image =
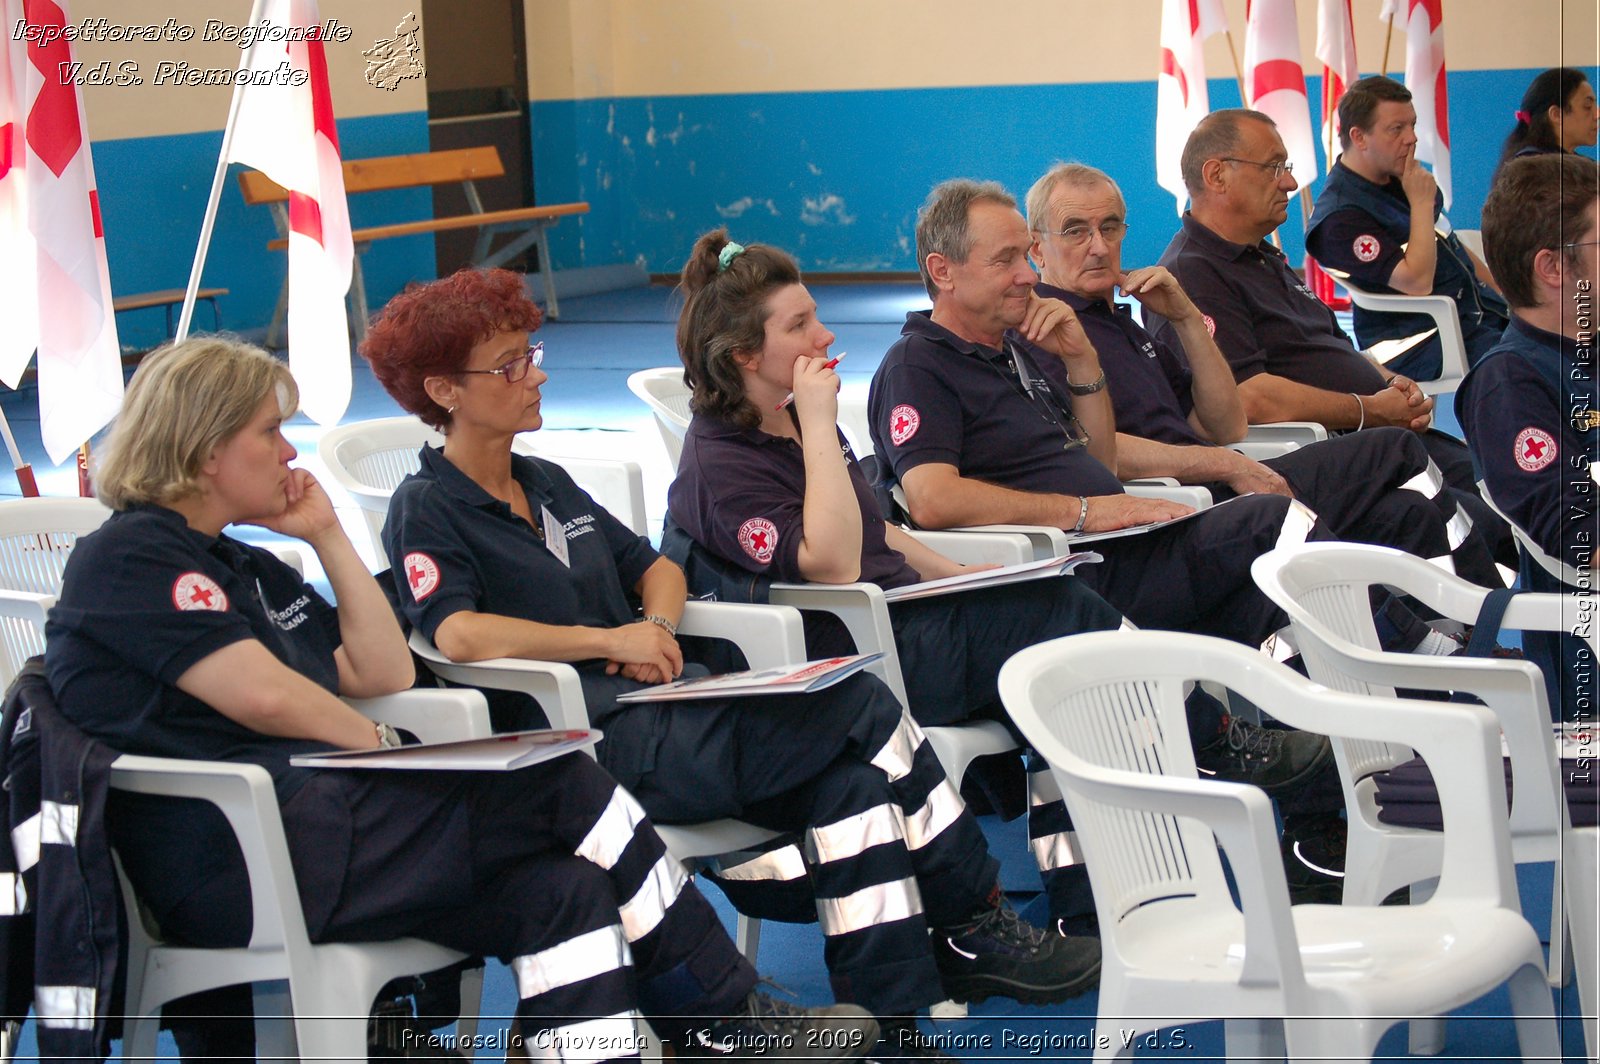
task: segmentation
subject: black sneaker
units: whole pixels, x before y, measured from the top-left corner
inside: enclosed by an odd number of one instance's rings
[[[846,1004],[810,1008],[798,1007],[753,989],[738,1013],[717,1023],[691,1031],[677,1041],[674,1054],[678,1060],[708,1060],[753,1059],[848,1062],[862,1060],[879,1043],[880,1028],[872,1015],[858,1006]]]
[[[1308,780],[1328,763],[1333,755],[1328,737],[1303,731],[1266,728],[1229,716],[1215,738],[1195,750],[1196,768],[1202,775],[1229,781],[1253,784],[1270,794],[1292,788]]]
[[[1342,904],[1347,826],[1343,817],[1334,815],[1287,822],[1280,844],[1291,904]]]
[[[958,1059],[942,1049],[934,1038],[923,1032],[914,1020],[884,1020],[882,1027],[882,1037],[868,1058],[874,1064],[894,1064],[901,1061],[954,1061]]]
[[[415,1016],[409,998],[379,1002],[369,1017],[367,1038],[369,1061],[402,1058],[463,1061],[466,1057],[462,1053],[446,1046],[444,1041]]]
[[[1025,1004],[1045,1005],[1059,1003],[1096,987],[1100,968],[1100,944],[1098,938],[1066,937],[1025,924],[1012,909],[1002,903],[968,924],[932,931],[934,954],[946,995],[956,1002],[979,1002],[997,994]]]

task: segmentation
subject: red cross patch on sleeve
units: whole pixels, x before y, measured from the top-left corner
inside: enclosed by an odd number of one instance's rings
[[[1353,241],[1352,249],[1353,253],[1358,260],[1365,263],[1369,263],[1377,259],[1381,252],[1381,244],[1376,236],[1368,234],[1362,234]]]
[[[1513,444],[1514,458],[1518,467],[1527,472],[1537,472],[1551,465],[1557,459],[1558,449],[1555,439],[1547,432],[1539,428],[1530,426],[1518,433]]]
[[[915,435],[920,425],[920,415],[916,409],[908,404],[901,404],[893,408],[890,417],[890,440],[896,446],[903,444]]]
[[[421,602],[438,588],[441,582],[439,568],[431,557],[421,552],[413,552],[406,555],[404,561],[404,574],[415,601]]]
[[[764,565],[770,562],[775,552],[779,537],[778,531],[773,523],[766,518],[757,517],[746,520],[740,527],[737,534],[739,545],[751,558]]]
[[[172,597],[174,604],[179,610],[188,611],[198,610],[225,611],[230,607],[228,597],[216,581],[202,573],[192,571],[181,574],[175,581],[172,588]]]

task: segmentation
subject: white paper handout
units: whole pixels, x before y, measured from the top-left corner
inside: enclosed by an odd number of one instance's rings
[[[1103,556],[1091,551],[1084,551],[1062,556],[1022,563],[902,586],[884,592],[884,601],[892,603],[1066,575],[1082,564],[1101,561]]]
[[[881,652],[813,660],[798,664],[684,679],[623,694],[615,700],[620,703],[780,694],[810,693],[831,686],[880,659]]]
[[[290,764],[298,767],[333,768],[498,771],[509,771],[546,761],[583,748],[603,738],[603,733],[596,729],[537,729],[445,743],[407,745],[399,747],[298,755],[291,757]]]

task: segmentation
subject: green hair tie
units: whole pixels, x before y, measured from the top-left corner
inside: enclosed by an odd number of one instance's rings
[[[718,270],[719,274],[726,271],[735,259],[746,250],[744,246],[735,242],[729,241],[721,250],[718,257]]]

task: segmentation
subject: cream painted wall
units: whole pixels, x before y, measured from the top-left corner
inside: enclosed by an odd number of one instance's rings
[[[638,96],[1133,81],[1154,78],[1161,0],[1039,0],[1006,19],[969,0],[814,0],[800,4],[745,0],[525,0],[532,99],[551,100]],[[1558,41],[1570,66],[1595,65],[1600,17],[1594,0],[1446,0],[1444,26],[1451,70],[1534,68],[1548,66]],[[1385,45],[1380,0],[1354,0],[1358,56],[1364,71],[1377,71]],[[1314,56],[1316,1],[1298,0],[1303,60],[1309,73],[1321,72]],[[1207,43],[1208,75],[1225,78],[1233,69],[1226,39],[1218,34]],[[1242,58],[1245,0],[1223,0],[1236,49]],[[1405,42],[1403,28],[1395,27],[1389,70],[1403,69]]]
[[[114,73],[122,62],[136,63],[143,85],[84,86],[85,107],[92,140],[110,140],[219,130],[225,126],[232,89],[228,86],[155,85],[154,81],[160,61],[187,62],[196,67],[237,68],[242,52],[235,42],[202,40],[207,20],[214,19],[236,26],[246,23],[252,6],[245,0],[77,0],[70,9],[73,23],[99,17],[119,25],[164,24],[168,18],[196,30],[191,41],[127,42],[73,42],[73,58],[89,67],[108,60]],[[325,22],[334,19],[353,30],[348,42],[329,41],[325,46],[335,113],[340,119],[426,110],[424,79],[408,79],[391,91],[367,85],[363,77],[366,61],[360,52],[394,35],[396,24],[409,12],[421,13],[418,0],[322,0],[320,10]],[[427,45],[422,38],[424,66]]]

